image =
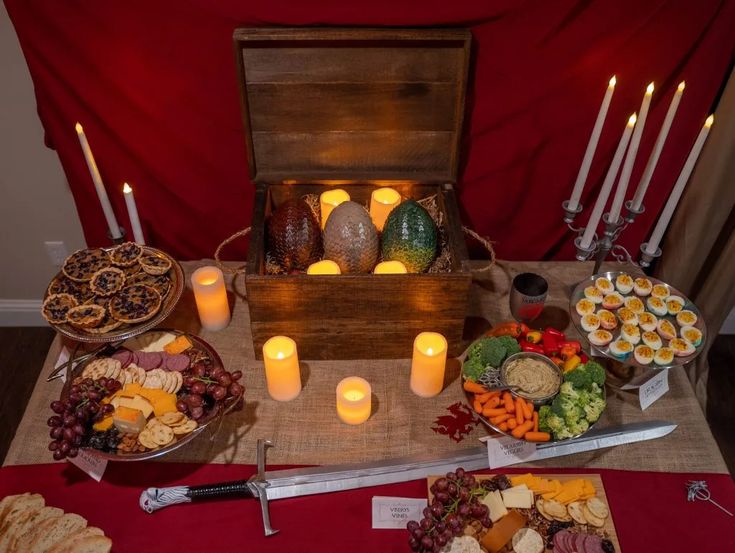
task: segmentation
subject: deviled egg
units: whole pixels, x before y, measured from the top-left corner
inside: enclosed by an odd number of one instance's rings
[[[647,312],[643,312],[638,315],[638,324],[642,330],[651,332],[656,330],[658,321],[657,317],[651,313]]]
[[[644,365],[650,364],[654,360],[655,353],[653,349],[646,345],[642,344],[635,347],[634,352],[634,357],[637,362]]]
[[[668,347],[673,351],[676,356],[684,357],[693,354],[695,351],[695,347],[689,342],[681,338],[675,338],[669,341]]]
[[[680,331],[680,334],[683,339],[691,343],[693,346],[698,347],[702,342],[703,337],[702,332],[698,329],[692,326],[683,326]]]
[[[657,350],[664,346],[660,336],[655,332],[651,331],[647,331],[642,333],[641,337],[644,344],[654,350]]]
[[[629,297],[625,298],[624,302],[625,306],[632,311],[637,314],[643,313],[645,310],[645,306],[642,300],[634,295]]]
[[[620,294],[616,292],[612,292],[603,298],[602,306],[606,309],[616,309],[622,306],[624,302],[624,298]]]
[[[673,339],[677,337],[677,333],[676,328],[673,323],[665,319],[663,319],[658,321],[657,326],[657,330],[662,339],[669,340]]]
[[[664,300],[669,297],[670,293],[668,286],[664,284],[657,284],[652,287],[651,294],[654,297],[660,298],[660,299]]]
[[[584,315],[581,319],[581,325],[584,331],[591,332],[597,330],[600,326],[600,318],[595,314]]]
[[[616,278],[615,285],[618,291],[622,294],[627,294],[631,292],[634,286],[634,282],[631,276],[627,274],[623,273]]]
[[[623,340],[619,339],[610,343],[609,350],[612,355],[620,359],[626,358],[633,350],[633,346],[630,342]]]
[[[685,300],[679,296],[671,295],[666,300],[666,304],[669,315],[676,315],[682,311],[685,304]]]
[[[637,325],[629,324],[623,324],[621,327],[621,331],[620,335],[622,339],[629,342],[634,345],[638,344],[641,340],[641,335],[640,330]]]
[[[610,280],[604,277],[600,277],[595,280],[595,286],[605,295],[614,292],[615,288]]]
[[[653,313],[658,316],[664,316],[668,313],[668,309],[665,303],[661,298],[653,297],[649,297],[646,303],[649,310]]]
[[[595,304],[588,299],[584,298],[578,301],[576,305],[576,309],[577,313],[581,316],[595,313]]]
[[[690,326],[695,325],[698,319],[697,315],[693,312],[689,310],[681,310],[676,316],[676,320],[679,325],[684,326]]]
[[[597,287],[593,286],[589,286],[584,289],[584,294],[585,298],[591,301],[596,304],[602,303],[604,295]]]
[[[674,358],[674,351],[667,347],[663,347],[657,351],[654,356],[654,362],[658,365],[664,366],[669,365],[673,362]]]
[[[636,295],[645,297],[651,294],[652,290],[652,284],[650,280],[646,278],[636,278],[634,281],[634,291]]]
[[[600,326],[604,329],[608,330],[612,330],[616,328],[618,324],[617,319],[614,313],[605,309],[601,309],[597,311],[597,315],[600,321]]]
[[[601,329],[588,333],[588,339],[590,343],[596,346],[605,346],[611,342],[613,338],[613,336],[609,331]]]
[[[622,307],[617,311],[617,315],[620,320],[622,324],[631,324],[638,325],[638,317],[635,312],[630,309],[626,307]]]

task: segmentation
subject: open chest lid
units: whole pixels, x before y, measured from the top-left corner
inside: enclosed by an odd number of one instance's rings
[[[412,182],[439,183],[456,182],[471,38],[469,31],[462,29],[241,28],[235,31],[234,37],[251,178],[256,182],[278,183],[329,182],[349,183]]]

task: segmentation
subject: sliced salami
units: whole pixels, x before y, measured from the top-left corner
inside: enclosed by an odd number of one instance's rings
[[[121,364],[121,368],[125,368],[129,366],[133,361],[134,356],[132,351],[122,348],[113,353],[111,357],[118,360]]]
[[[136,351],[137,360],[136,364],[147,371],[158,368],[162,365],[163,361],[163,357],[160,353],[156,352],[150,352]]]
[[[604,553],[602,546],[602,540],[599,536],[593,535],[587,535],[585,539],[584,548],[585,553]]]
[[[567,548],[567,536],[568,532],[562,530],[554,534],[553,542],[554,548],[554,553],[571,553],[571,550]]]
[[[182,372],[189,368],[190,360],[188,356],[183,354],[178,354],[174,355],[166,355],[164,361],[164,368],[170,371]]]

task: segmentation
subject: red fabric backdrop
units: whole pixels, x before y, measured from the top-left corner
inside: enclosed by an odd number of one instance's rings
[[[621,243],[635,249],[650,230],[727,73],[735,50],[735,1],[621,0],[534,2],[469,2],[376,0],[358,5],[350,2],[162,0],[121,2],[5,0],[34,79],[39,113],[50,145],[57,150],[70,183],[89,245],[107,244],[105,222],[73,127],[77,120],[84,125],[120,222],[130,231],[121,190],[123,180],[133,184],[148,241],[183,259],[211,256],[219,241],[250,222],[254,186],[248,180],[231,35],[236,26],[307,25],[375,26],[462,26],[471,28],[475,41],[459,192],[466,223],[495,241],[499,256],[510,259],[571,258],[571,238],[561,222],[561,202],[569,196],[608,78],[617,74],[618,85],[583,197],[587,217],[629,113],[638,110],[646,84],[653,80],[657,86],[630,187],[634,191],[678,81],[686,79],[686,91],[646,199],[647,212],[625,234]]]

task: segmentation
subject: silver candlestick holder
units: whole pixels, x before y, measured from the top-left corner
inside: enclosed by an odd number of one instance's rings
[[[123,227],[119,227],[120,235],[118,238],[114,238],[108,228],[108,230],[107,235],[113,244],[114,245],[119,245],[125,242],[126,231]]]

